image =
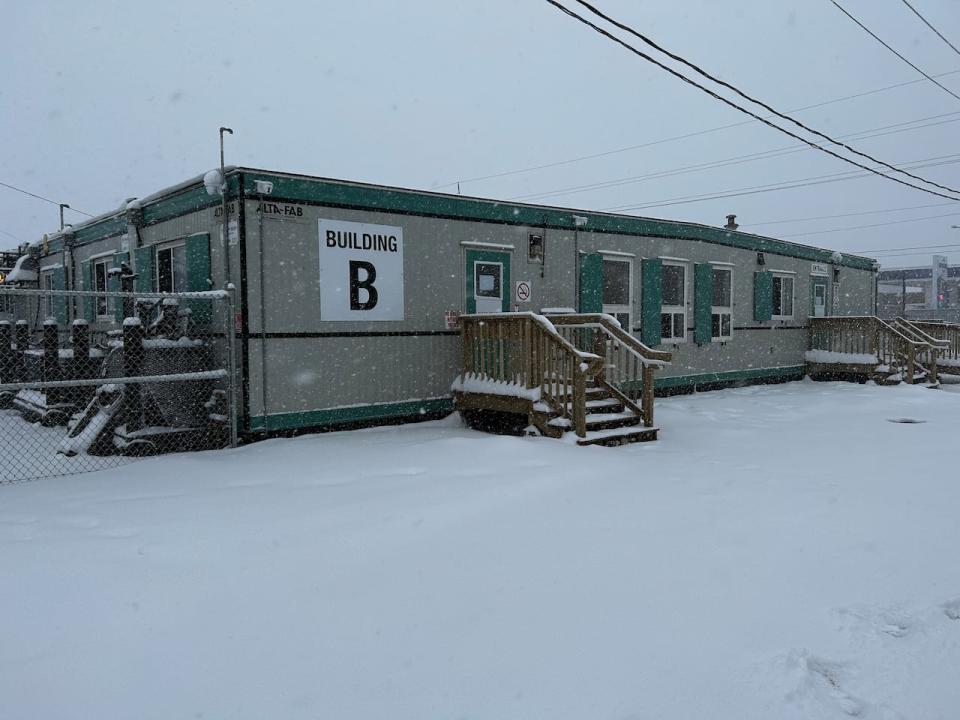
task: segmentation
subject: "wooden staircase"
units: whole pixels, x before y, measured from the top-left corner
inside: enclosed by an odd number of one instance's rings
[[[627,405],[623,398],[607,387],[591,380],[586,384],[585,419],[585,436],[576,438],[579,445],[596,444],[610,446],[657,439],[658,428],[645,425],[642,413]],[[567,408],[568,416],[564,416],[559,410],[542,408],[533,410],[531,423],[541,434],[559,439],[574,428],[571,418],[573,408],[571,403]]]
[[[894,385],[900,382],[937,384],[942,355],[950,351],[950,341],[933,336],[918,324],[903,318],[884,320],[874,316],[846,316],[838,317],[811,318],[810,349],[805,356],[808,375],[815,378],[871,379],[882,385]]]
[[[650,349],[621,328],[613,317],[600,314],[576,314],[543,316],[530,313],[506,313],[461,316],[461,331],[464,371],[453,384],[455,403],[461,412],[497,412],[526,416],[528,427],[549,438],[575,437],[578,444],[610,446],[657,439],[658,430],[653,423],[653,372],[671,360],[671,354]]]

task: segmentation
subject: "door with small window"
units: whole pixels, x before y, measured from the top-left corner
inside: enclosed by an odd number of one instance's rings
[[[506,252],[479,250],[467,250],[465,254],[465,309],[468,314],[477,313],[494,313],[505,312],[510,309],[510,254]]]
[[[603,278],[602,295],[602,312],[614,317],[625,331],[630,332],[632,327],[633,271],[632,259],[604,256],[602,267]]]
[[[687,288],[687,268],[685,263],[664,261],[662,266],[661,285],[661,342],[683,342],[686,338]]]
[[[812,279],[811,284],[811,315],[814,317],[825,317],[827,314],[827,301],[828,293],[826,279]]]

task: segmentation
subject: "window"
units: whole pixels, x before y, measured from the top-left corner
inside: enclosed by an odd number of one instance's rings
[[[13,313],[13,297],[4,292],[0,288],[0,314]]]
[[[711,338],[720,341],[729,340],[732,336],[732,267],[712,266]]]
[[[774,274],[772,279],[773,283],[772,300],[772,315],[776,318],[792,318],[794,313],[793,311],[794,299],[794,277],[789,275],[782,275]]]
[[[44,319],[53,316],[54,312],[53,305],[53,295],[43,295],[40,302],[42,313]],[[53,290],[53,272],[41,273],[40,280],[40,290]]]
[[[536,234],[530,234],[528,237],[528,260],[531,262],[543,262],[544,258],[544,239],[542,235]]]
[[[501,288],[501,277],[502,267],[500,263],[486,263],[478,262],[474,264],[475,272],[475,296],[479,298],[487,298],[502,299]]]
[[[97,292],[108,292],[108,279],[111,263],[111,259],[102,259],[94,262],[93,269],[93,289]],[[108,297],[103,296],[99,296],[95,298],[95,313],[98,318],[109,317]]]
[[[602,311],[615,317],[623,329],[630,333],[631,328],[632,300],[632,262],[628,260],[615,259],[604,257],[602,267],[603,280],[602,293]]]
[[[159,292],[183,292],[187,290],[186,253],[185,245],[182,244],[163,248],[157,249],[157,287]]]
[[[686,335],[686,264],[664,261],[662,269],[661,325],[661,337],[664,342],[670,341],[677,342],[685,341]]]

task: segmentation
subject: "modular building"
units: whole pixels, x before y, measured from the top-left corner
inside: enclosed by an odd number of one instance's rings
[[[609,313],[644,344],[672,352],[672,362],[656,377],[659,390],[802,378],[811,316],[875,314],[876,261],[723,227],[467,197],[239,167],[226,171],[224,203],[209,173],[136,201],[49,238],[33,247],[30,267],[40,288],[104,291],[118,289],[115,268],[124,263],[135,272],[137,291],[191,291],[235,287],[241,432],[247,435],[444,414],[452,409],[451,383],[461,370],[459,318],[464,314],[517,311]],[[97,331],[120,327],[122,311],[107,301],[75,305],[54,300],[25,312],[38,320],[51,313],[64,323],[84,314]]]

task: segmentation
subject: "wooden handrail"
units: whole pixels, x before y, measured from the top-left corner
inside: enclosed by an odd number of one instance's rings
[[[894,317],[894,324],[916,340],[940,347],[949,346],[949,341],[933,337],[922,329],[915,323],[902,317]]]
[[[668,364],[672,361],[672,354],[664,351],[658,351],[648,347],[622,328],[620,324],[610,314],[584,314],[567,314],[547,315],[548,320],[555,325],[567,326],[572,325],[583,327],[597,327],[623,344],[645,363],[661,366]]]
[[[604,359],[604,371],[596,377],[596,382],[642,418],[646,427],[652,427],[654,419],[654,371],[670,363],[672,359],[671,353],[651,349],[624,330],[612,316],[600,313],[580,314],[571,313],[546,316],[548,320],[582,343],[589,344],[597,355],[602,355]],[[640,403],[630,394],[639,388],[641,394]]]

